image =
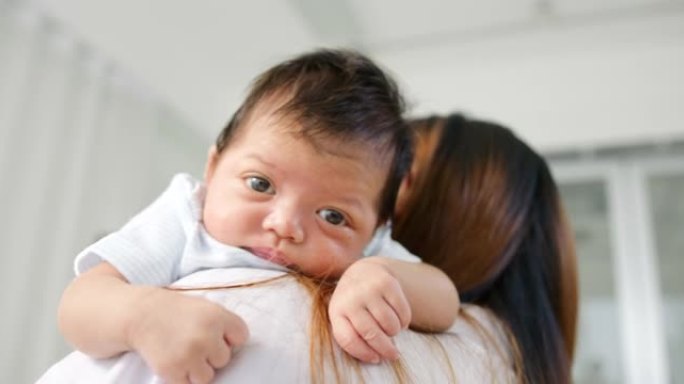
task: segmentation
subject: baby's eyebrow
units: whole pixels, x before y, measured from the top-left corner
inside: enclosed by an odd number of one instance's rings
[[[268,161],[258,154],[256,153],[250,153],[252,154],[247,154],[245,157],[246,159],[255,160],[269,167],[276,168],[274,169],[279,169],[279,168],[275,163]]]
[[[344,204],[358,210],[363,210],[363,205],[358,197],[354,196],[336,196],[335,199]]]

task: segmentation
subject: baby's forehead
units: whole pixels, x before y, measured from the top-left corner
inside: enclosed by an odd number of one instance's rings
[[[306,143],[321,156],[333,156],[342,159],[361,161],[368,167],[389,168],[393,160],[394,152],[388,143],[392,142],[389,137],[377,137],[370,139],[356,130],[351,128],[347,130],[339,127],[334,128],[330,127],[324,122],[317,121],[317,119],[306,118],[300,113],[281,109],[281,103],[262,101],[253,108],[248,117],[238,130],[269,129],[275,134],[284,134],[289,135],[296,140]]]

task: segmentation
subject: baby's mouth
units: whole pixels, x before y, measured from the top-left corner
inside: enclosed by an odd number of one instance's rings
[[[283,253],[275,249],[266,247],[242,247],[249,252],[260,258],[280,265],[287,266],[289,265]]]

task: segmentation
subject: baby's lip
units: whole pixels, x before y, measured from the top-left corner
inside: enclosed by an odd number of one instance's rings
[[[275,249],[267,247],[245,247],[243,248],[258,257],[277,264],[285,266],[289,265],[283,253]]]

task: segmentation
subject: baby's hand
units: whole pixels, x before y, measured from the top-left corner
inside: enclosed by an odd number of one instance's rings
[[[343,350],[362,361],[376,363],[383,359],[397,359],[399,354],[391,339],[402,329],[408,328],[411,318],[411,310],[407,299],[398,281],[383,264],[375,262],[373,256],[355,261],[343,274],[332,296],[329,307],[329,313],[334,337]]]
[[[189,383],[194,384],[209,383],[215,375],[215,370],[227,365],[231,358],[231,349],[238,347],[244,343],[248,336],[248,328],[241,318],[218,305],[202,298],[187,296],[183,294],[163,289],[155,289],[140,302],[128,332],[129,345],[140,354],[153,371],[167,383]]]

